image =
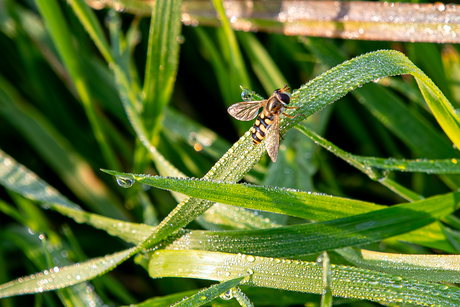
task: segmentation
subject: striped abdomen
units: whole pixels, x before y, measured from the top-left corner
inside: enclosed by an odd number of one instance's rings
[[[269,127],[273,122],[273,117],[274,119],[275,114],[268,116],[263,111],[258,117],[250,131],[252,135],[253,143],[256,145],[260,143],[265,137],[266,136],[266,132]]]

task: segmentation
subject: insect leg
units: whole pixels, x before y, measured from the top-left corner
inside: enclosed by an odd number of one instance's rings
[[[305,116],[305,114],[298,114],[294,116],[291,116],[283,112],[282,114],[291,119],[292,119],[298,116]]]

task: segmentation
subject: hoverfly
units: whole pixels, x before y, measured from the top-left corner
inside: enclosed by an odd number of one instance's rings
[[[259,115],[250,131],[251,132],[254,145],[258,144],[267,136],[266,149],[268,154],[273,162],[276,162],[279,149],[279,139],[280,135],[279,128],[279,117],[281,113],[291,119],[302,114],[291,116],[283,112],[284,109],[297,109],[300,107],[290,107],[286,106],[290,103],[290,94],[286,91],[290,90],[287,84],[281,89],[276,89],[270,97],[266,100],[242,102],[231,105],[227,110],[230,115],[239,120],[244,121],[248,121],[256,118],[258,111],[261,107],[264,107],[263,111]]]

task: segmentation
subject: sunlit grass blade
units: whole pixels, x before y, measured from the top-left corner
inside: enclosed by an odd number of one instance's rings
[[[398,275],[405,278],[412,278],[432,282],[440,282],[459,283],[460,279],[460,259],[459,255],[415,254],[417,255],[405,254],[385,253],[366,250],[360,250],[351,248],[337,250],[337,252],[348,261],[356,265],[367,269],[385,272],[391,274]]]
[[[92,10],[88,6],[85,1],[81,0],[77,0],[69,2],[73,10],[78,17],[80,21],[88,32],[91,37],[101,53],[105,59],[109,63],[114,62],[113,56],[110,51],[110,48],[101,26]]]
[[[171,1],[165,0],[160,0],[155,2],[152,12],[147,56],[147,60],[143,90],[145,97],[143,103],[143,112],[142,117],[147,131],[151,131],[149,138],[154,146],[157,146],[159,141],[158,136],[161,126],[161,121],[163,116],[163,110],[169,101],[173,88],[177,71],[179,52],[179,41],[178,37],[181,31],[180,12],[182,0],[176,0]]]
[[[63,288],[86,281],[109,271],[125,260],[130,257],[136,252],[136,248],[132,248],[127,250],[103,257],[95,258],[85,262],[65,267],[55,267],[33,275],[19,278],[6,284],[0,285],[0,298],[25,294],[32,294],[55,290]]]
[[[225,281],[219,284],[216,284],[208,288],[204,289],[197,293],[184,299],[177,303],[173,306],[182,307],[189,307],[202,306],[202,305],[212,301],[218,297],[223,293],[228,291],[238,285],[245,277],[244,276]]]
[[[234,80],[239,80],[240,84],[247,87],[251,85],[249,83],[250,81],[246,69],[245,64],[242,57],[235,34],[232,28],[229,20],[225,12],[222,0],[212,0],[214,6],[220,19],[227,41],[228,41],[231,60],[229,64],[232,68],[231,72],[233,76],[231,78]]]
[[[408,109],[398,96],[392,94],[388,91],[371,83],[353,92],[353,93],[377,118],[420,156],[447,159],[460,157],[458,153],[446,139],[426,120],[420,115]],[[378,80],[382,77],[403,74],[410,74],[415,77],[423,94],[423,89],[420,82],[427,84],[431,87],[435,87],[431,80],[412,63],[400,53],[392,62],[385,64],[378,58],[379,64],[386,68],[388,73],[386,75],[374,74],[375,78],[372,80]],[[345,57],[333,51],[325,54],[323,45],[328,46],[327,41],[316,39],[312,40],[314,48],[311,48],[311,44],[307,44],[308,48],[312,51],[325,62],[334,65],[346,59]],[[440,113],[434,117],[439,118],[446,117],[450,119],[453,107],[436,87],[436,102],[429,97],[425,97],[426,100],[431,99],[429,105],[432,112]],[[460,184],[459,176],[443,176],[442,178],[454,188]],[[439,110],[435,111],[431,105],[436,104]],[[449,135],[446,130],[445,132],[453,140],[456,136]],[[362,56],[365,57],[375,53],[370,53]],[[372,67],[367,66],[366,71]],[[455,125],[450,128],[455,129]]]
[[[315,262],[305,262],[297,260],[268,258],[241,254],[233,254],[193,251],[171,251],[163,250],[157,252],[150,262],[149,267],[149,273],[153,278],[172,277],[198,278],[223,281],[235,276],[250,274],[249,279],[243,281],[243,285],[321,294],[323,290],[322,279],[322,268]],[[426,304],[438,304],[449,306],[460,304],[460,290],[455,287],[412,280],[384,273],[348,266],[341,266],[331,265],[331,289],[334,296],[364,299],[379,302],[386,302],[411,303],[422,302]],[[187,264],[193,261],[193,267]]]
[[[92,96],[81,62],[80,57],[73,45],[72,38],[68,25],[56,0],[37,0],[37,5],[45,23],[47,29],[65,66],[73,80],[81,101],[94,133],[105,159],[108,164],[118,168],[119,163],[105,136],[99,119],[97,115]]]
[[[53,270],[58,267],[70,265],[71,263],[68,258],[63,256],[68,247],[65,242],[60,240],[56,233],[52,234],[54,244],[45,238],[52,233],[47,232],[46,236],[42,233],[34,233],[29,229],[15,225],[11,225],[2,232],[2,240],[6,240],[21,249],[24,254],[30,262],[35,268],[29,267],[28,270],[40,270],[44,271],[49,268],[53,268]],[[66,289],[62,290],[57,293],[64,305],[67,300],[72,300],[74,306],[104,306],[103,302],[96,292],[95,287],[86,281],[69,287]],[[27,266],[27,261],[23,263]],[[52,305],[47,301],[47,305]]]
[[[299,96],[293,101],[303,103],[300,109],[294,113],[299,114],[305,113],[310,115],[312,110],[320,109],[352,90],[357,88],[358,86],[376,79],[393,75],[406,74],[411,74],[420,82],[421,82],[433,92],[433,95],[425,97],[429,103],[431,109],[446,133],[455,143],[460,136],[460,133],[454,133],[457,129],[457,117],[454,113],[453,107],[445,97],[433,83],[411,62],[401,53],[394,51],[388,51],[382,50],[362,55],[333,68],[293,93],[293,96]],[[321,95],[315,91],[307,91],[308,87],[313,85],[322,87]],[[333,77],[336,71],[340,71],[342,76]],[[295,125],[301,119],[297,118],[290,122]],[[360,74],[354,73],[360,68]]]

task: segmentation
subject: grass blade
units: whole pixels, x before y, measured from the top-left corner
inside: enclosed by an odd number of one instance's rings
[[[62,13],[56,0],[36,0],[39,10],[43,17],[47,29],[56,47],[60,56],[71,76],[74,82],[82,103],[91,125],[96,138],[103,154],[108,164],[118,168],[119,163],[109,145],[99,121],[87,80],[80,62],[80,57],[75,48],[71,40],[72,36]]]
[[[161,126],[164,108],[169,101],[173,88],[177,71],[179,51],[179,36],[181,31],[180,12],[182,0],[176,0],[170,1],[166,0],[160,0],[155,2],[155,6],[152,11],[146,69],[143,91],[145,96],[143,103],[143,121],[148,132],[152,131],[150,137],[153,146],[157,146],[159,141],[158,136]]]
[[[164,250],[156,252],[149,265],[149,273],[153,278],[172,277],[198,278],[223,281],[232,276],[244,275],[250,273],[250,279],[243,282],[243,285],[321,294],[323,290],[322,277],[322,268],[315,262],[306,262],[297,260],[268,258],[250,255],[192,251],[171,251]],[[416,287],[413,280],[369,270],[342,265],[342,266],[331,265],[331,288],[333,296],[364,299],[379,302],[390,302],[407,303],[422,302],[426,304],[438,304],[446,306],[452,306],[460,304],[460,291],[455,287],[424,282],[416,282]],[[188,264],[194,262],[193,266]]]

